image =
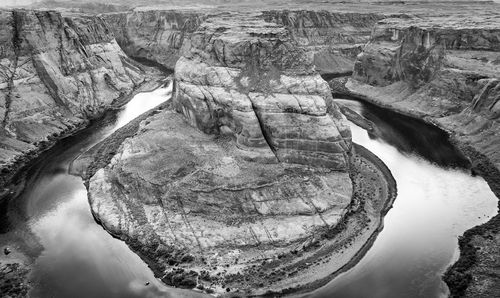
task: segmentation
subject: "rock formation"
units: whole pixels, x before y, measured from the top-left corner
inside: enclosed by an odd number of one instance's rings
[[[111,14],[105,14],[101,16],[110,24],[118,43],[127,55],[143,62],[152,62],[157,65],[160,65],[168,69],[173,70],[176,63],[180,56],[180,49],[185,39],[189,39],[190,35],[195,31],[206,17],[204,13],[199,11],[179,10],[173,10],[169,11],[163,10],[140,10],[131,12],[123,12]]]
[[[270,289],[284,290],[309,285],[347,263],[373,235],[381,223],[381,215],[395,194],[383,165],[362,149],[354,150],[342,116],[332,101],[329,88],[317,73],[344,79],[331,81],[335,93],[357,96],[389,108],[425,119],[452,133],[459,147],[472,159],[475,171],[487,179],[495,193],[500,195],[499,174],[500,162],[498,128],[500,85],[499,60],[499,16],[471,3],[452,9],[448,1],[404,1],[426,5],[377,5],[328,3],[312,0],[305,11],[303,2],[266,2],[270,7],[256,7],[254,1],[246,1],[238,7],[208,5],[206,9],[143,9],[97,16],[64,16],[54,11],[0,11],[0,185],[10,178],[21,163],[58,138],[79,128],[111,106],[115,100],[133,91],[147,76],[133,59],[176,71],[175,94],[171,108],[143,121],[135,136],[127,139],[109,165],[97,172],[89,181],[89,196],[95,216],[111,233],[122,238],[144,257],[166,283],[177,286],[208,288],[222,293],[226,288],[261,294]],[[499,260],[487,258],[499,254],[498,216],[484,226],[467,232],[460,242],[463,257],[446,275],[453,295],[499,295],[494,286],[500,282],[493,271]],[[339,247],[356,238],[351,250],[341,253]],[[352,184],[372,175],[375,182]],[[346,233],[345,226],[357,227]]]
[[[292,36],[298,43],[303,48],[314,55],[314,64],[318,72],[328,78],[351,75],[356,57],[361,51],[370,38],[371,31],[376,22],[384,18],[384,14],[372,13],[338,12],[327,11],[301,10],[272,10],[263,12],[263,17],[267,21],[279,24],[284,26],[291,32]]]
[[[356,61],[353,77],[347,83],[344,89],[338,91],[366,99],[382,106],[424,119],[450,132],[457,145],[472,161],[474,171],[484,177],[498,197],[500,193],[498,178],[500,171],[500,138],[498,134],[500,127],[500,89],[499,85],[500,71],[500,18],[496,17],[484,17],[481,22],[476,18],[455,18],[431,17],[424,19],[387,19],[380,22],[374,30],[372,38]],[[462,259],[447,273],[446,280],[450,285],[453,296],[465,295],[470,297],[498,295],[498,288],[493,285],[500,281],[496,275],[489,274],[497,269],[500,259],[490,260],[488,255],[498,255],[499,232],[499,215],[485,225],[466,232],[467,237],[461,239]],[[476,247],[481,247],[481,256],[476,256]]]
[[[232,19],[209,19],[191,38],[190,42],[185,43],[182,57],[177,63],[175,70],[175,87],[174,106],[187,117],[194,126],[207,133],[220,132],[234,136],[241,147],[258,148],[264,155],[273,152],[278,161],[330,167],[339,170],[346,170],[348,166],[348,153],[350,149],[350,132],[338,109],[333,103],[328,85],[318,74],[313,72],[312,63],[306,53],[296,46],[287,31],[283,27],[250,17],[246,22],[244,16],[237,16]],[[239,25],[233,20],[237,18],[246,25]]]
[[[336,76],[351,74],[356,57],[361,51],[365,43],[369,41],[371,29],[378,20],[386,17],[381,13],[366,13],[336,12],[298,9],[294,10],[267,10],[254,12],[263,20],[283,26],[291,32],[291,37],[305,50],[314,55],[313,62],[318,72],[323,75]],[[180,50],[184,40],[189,38],[192,33],[197,30],[201,23],[212,14],[218,14],[212,9],[207,10],[180,8],[176,10],[159,10],[137,9],[132,12],[124,12],[101,15],[107,22],[114,25],[111,27],[119,44],[127,55],[136,58],[142,58],[160,64],[169,69],[173,69],[177,60],[181,55]]]
[[[359,155],[352,150],[349,128],[333,101],[327,84],[314,70],[311,56],[299,47],[284,27],[265,21],[256,14],[228,14],[209,18],[182,44],[182,55],[175,67],[175,89],[171,107],[144,121],[135,136],[124,141],[117,153],[106,167],[97,171],[89,181],[89,199],[94,215],[109,232],[123,239],[146,260],[164,282],[170,285],[221,293],[228,291],[246,295],[263,294],[269,291],[281,292],[328,282],[330,274],[347,264],[364,246],[381,225],[381,216],[390,205],[395,194],[390,174],[381,164]],[[351,175],[358,175],[357,182],[366,179],[366,183],[352,184]],[[350,249],[342,249],[346,243],[351,243]]]
[[[103,20],[98,17],[63,17],[60,13],[52,11],[2,10],[0,14],[1,33],[0,38],[0,166],[2,173],[2,184],[28,156],[35,155],[45,146],[49,145],[53,139],[82,127],[88,120],[101,114],[112,104],[114,100],[130,93],[144,80],[145,76],[140,67],[123,53]]]

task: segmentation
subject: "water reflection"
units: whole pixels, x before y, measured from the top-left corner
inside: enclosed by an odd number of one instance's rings
[[[448,265],[458,257],[457,237],[471,227],[483,223],[496,214],[497,199],[482,178],[470,176],[468,172],[459,169],[440,167],[435,162],[449,166],[461,160],[453,156],[445,139],[438,138],[438,134],[427,135],[429,130],[419,125],[412,130],[411,122],[407,125],[401,122],[406,118],[402,116],[393,123],[393,117],[385,117],[360,102],[349,102],[351,109],[359,111],[376,124],[383,133],[373,136],[352,123],[351,127],[354,141],[366,147],[383,160],[390,169],[397,182],[398,188],[398,195],[393,208],[384,219],[385,226],[372,247],[358,264],[350,270],[340,275],[326,286],[312,293],[307,297],[372,297],[447,297],[447,289],[440,277]],[[417,136],[418,142],[413,140]]]
[[[403,153],[418,155],[443,167],[458,167],[467,168],[470,166],[468,161],[448,140],[447,133],[420,120],[409,117],[381,108],[369,103],[362,103],[351,100],[338,100],[360,114],[368,120],[376,124],[374,130],[368,133],[368,136],[373,139],[381,139],[386,143],[391,145]]]
[[[137,95],[117,113],[108,115],[89,129],[75,136],[64,140],[55,147],[44,154],[37,164],[29,170],[26,190],[16,201],[22,202],[24,216],[28,217],[27,225],[38,238],[44,249],[35,262],[31,277],[33,284],[31,297],[193,297],[193,292],[165,288],[154,276],[144,262],[121,241],[113,238],[97,224],[92,217],[87,199],[87,193],[81,178],[67,174],[69,164],[77,156],[139,115],[170,98],[171,85],[151,92],[141,93]]]
[[[482,179],[478,177],[472,177],[465,171],[450,166],[463,165],[464,161],[445,140],[442,134],[436,133],[430,128],[401,116],[396,117],[358,102],[344,102],[376,124],[379,129],[370,135],[364,130],[352,124],[353,140],[368,148],[383,160],[391,170],[398,184],[398,196],[393,208],[385,218],[385,227],[370,250],[355,267],[344,273],[327,285],[306,296],[317,297],[438,297],[447,295],[447,290],[440,277],[444,270],[457,256],[457,237],[470,227],[485,222],[496,213],[496,198]],[[30,295],[38,297],[194,297],[198,293],[164,287],[153,275],[144,262],[121,241],[113,238],[95,223],[90,212],[85,188],[81,179],[67,174],[68,164],[77,156],[141,113],[169,98],[171,89],[166,88],[147,93],[139,94],[121,111],[115,116],[110,116],[76,137],[64,140],[51,150],[30,170],[27,189],[17,201],[24,202],[23,211],[29,219],[28,224],[45,249],[36,262],[32,275],[34,287]]]

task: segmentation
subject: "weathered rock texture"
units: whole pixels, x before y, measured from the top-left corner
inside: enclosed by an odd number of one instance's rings
[[[352,93],[404,112],[424,117],[448,131],[453,132],[460,141],[470,145],[478,152],[487,156],[496,167],[500,169],[500,155],[497,149],[500,144],[500,139],[498,135],[500,110],[500,88],[498,84],[500,73],[500,21],[483,24],[469,24],[465,21],[455,24],[449,22],[441,26],[436,25],[441,21],[438,17],[429,23],[420,24],[415,21],[386,20],[375,29],[372,41],[368,44],[356,63],[353,79],[346,85]]]
[[[2,182],[30,155],[34,155],[55,138],[83,126],[90,119],[100,114],[118,98],[129,93],[144,80],[143,71],[123,53],[103,20],[98,17],[63,17],[59,12],[47,11],[4,10],[0,12],[0,166],[2,173]]]
[[[176,63],[180,56],[180,49],[185,39],[189,39],[190,35],[199,27],[201,23],[206,17],[205,13],[198,11],[182,11],[148,10],[142,11],[138,11],[117,13],[113,14],[105,14],[101,16],[108,22],[116,37],[118,43],[127,55],[141,61],[151,61],[168,69],[173,70]]]
[[[154,268],[159,268],[164,272],[163,279],[167,284],[186,287],[196,287],[196,277],[207,278],[203,284],[213,278],[219,288],[224,284],[224,278],[237,273],[245,274],[245,269],[282,254],[288,254],[297,247],[314,240],[314,235],[320,235],[336,225],[346,212],[346,207],[350,204],[352,188],[348,173],[337,172],[326,168],[313,169],[291,164],[266,164],[249,161],[248,152],[238,149],[230,139],[214,140],[213,136],[205,134],[192,127],[177,113],[167,112],[148,119],[135,138],[126,140],[118,153],[106,168],[97,172],[90,180],[89,197],[93,212],[107,229],[125,239],[131,246],[151,259]]]
[[[353,78],[345,86],[344,92],[351,94],[404,113],[422,118],[450,132],[461,150],[471,158],[474,170],[486,179],[495,193],[499,196],[500,142],[500,18],[496,15],[479,19],[474,17],[450,19],[439,17],[406,20],[386,19],[375,28],[370,42],[359,56],[355,66]],[[474,261],[468,262],[459,261],[460,266],[455,266],[448,273],[446,279],[451,288],[453,297],[458,295],[492,297],[500,294],[498,271],[500,260],[498,256],[498,225],[499,219],[497,215],[482,229],[475,229],[480,235],[467,235],[471,242],[466,244],[461,241],[461,247],[482,247],[481,251],[490,253],[476,255],[475,248],[464,251],[462,257],[471,259],[472,253]],[[482,237],[485,241],[476,239]]]
[[[333,101],[327,84],[314,70],[312,58],[298,45],[286,28],[263,20],[258,14],[229,14],[209,18],[185,41],[175,68],[175,91],[171,103],[172,107],[143,121],[135,136],[125,140],[107,167],[97,171],[89,181],[89,199],[94,215],[111,233],[123,239],[146,260],[164,282],[170,285],[224,293],[228,291],[245,295],[317,286],[328,281],[331,274],[349,264],[374,236],[381,224],[381,217],[390,205],[395,194],[394,184],[387,170],[368,158],[353,157],[349,128]],[[351,175],[357,176],[354,190]]]
[[[370,40],[371,31],[376,22],[384,18],[383,14],[369,13],[333,12],[324,10],[320,11],[306,10],[274,10],[272,11],[264,11],[263,16],[266,21],[276,23],[284,26],[291,32],[292,36],[298,43],[302,47],[307,51],[313,53],[314,57],[314,64],[319,73],[328,77],[344,76],[351,75],[356,57],[362,50],[364,45]]]
[[[332,12],[321,10],[269,10],[259,11],[253,8],[255,17],[285,27],[291,33],[291,37],[306,51],[313,55],[313,63],[320,74],[332,76],[351,75],[356,56],[360,53],[364,44],[369,41],[372,27],[377,21],[386,17],[381,13]],[[211,9],[204,10],[198,9],[159,10],[150,10],[146,8],[133,11],[101,15],[110,24],[119,44],[129,56],[140,59],[146,59],[160,64],[169,69],[173,69],[177,60],[181,55],[181,47],[185,39],[189,39],[192,33],[196,31],[205,19],[221,13]]]
[[[269,155],[273,153],[278,161],[328,167],[339,170],[347,170],[350,147],[350,132],[337,106],[333,102],[327,83],[314,71],[310,57],[298,47],[285,28],[256,18],[245,16],[234,16],[228,19],[220,18],[207,20],[183,47],[183,56],[177,63],[175,70],[175,85],[174,106],[187,117],[194,126],[207,133],[221,133],[235,136],[238,146],[252,150],[258,149],[261,155]]]

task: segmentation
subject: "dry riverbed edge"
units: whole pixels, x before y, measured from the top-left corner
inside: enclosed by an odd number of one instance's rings
[[[214,291],[221,295],[232,295],[236,294],[253,295],[282,295],[300,292],[307,292],[324,285],[340,273],[347,270],[356,264],[370,247],[383,226],[383,217],[391,207],[396,195],[396,183],[389,170],[380,159],[362,146],[355,144],[350,175],[353,185],[353,199],[348,211],[337,226],[329,231],[319,242],[311,246],[298,249],[296,253],[277,259],[269,260],[259,268],[240,274],[235,274],[233,279],[227,277],[223,280],[217,280],[213,278],[209,286],[198,284],[198,288],[210,293]],[[84,162],[78,166],[80,173],[84,178],[88,187],[89,180],[98,169],[105,166],[111,159],[119,144],[127,138],[134,136],[134,131],[138,131],[141,121],[148,121],[147,118],[168,109],[168,104],[164,104],[151,110],[120,129],[97,145],[79,158],[76,163]],[[96,213],[92,210],[95,219],[100,224],[111,234],[115,237],[125,241],[150,267],[158,278],[163,278],[166,283],[170,283],[165,277],[164,272],[165,268],[156,261],[157,257],[152,250],[130,237],[107,228]],[[259,288],[248,292],[238,292],[230,291],[238,285],[245,282],[246,277],[258,275],[262,277],[262,283]],[[293,265],[271,276],[267,275],[288,258],[296,259]],[[181,278],[184,273],[188,279],[191,272],[183,270],[177,278]],[[82,172],[86,164],[88,169]],[[269,279],[273,282],[268,284]]]

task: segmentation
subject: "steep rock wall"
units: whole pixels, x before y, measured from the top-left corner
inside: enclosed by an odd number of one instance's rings
[[[190,36],[200,25],[206,17],[205,13],[193,11],[168,11],[164,10],[158,11],[138,10],[138,11],[109,14],[103,14],[102,16],[108,23],[113,31],[117,41],[126,54],[138,60],[144,60],[151,61],[168,69],[173,70],[176,62],[180,56],[180,50],[184,40]]]
[[[447,27],[432,27],[427,25],[415,26],[413,22],[403,22],[399,19],[389,19],[380,22],[374,29],[371,39],[357,59],[355,66],[353,78],[359,81],[375,86],[386,86],[398,81],[405,81],[415,88],[420,87],[433,79],[435,74],[443,68],[453,66],[444,64],[458,63],[455,68],[466,70],[473,70],[469,68],[475,66],[477,70],[488,75],[496,75],[489,72],[495,62],[495,52],[500,51],[500,42],[498,38],[500,32],[498,28],[468,27],[461,28],[453,27],[453,24],[447,24]],[[481,60],[485,70],[478,67],[478,63],[474,63],[473,59]],[[490,58],[494,58],[489,60],[487,52],[491,53]],[[477,51],[486,52],[481,55]]]
[[[175,69],[174,93],[169,106],[143,121],[135,135],[125,140],[107,166],[97,171],[88,181],[89,199],[94,216],[112,234],[124,240],[146,260],[164,282],[172,286],[199,289],[220,294],[230,291],[239,295],[261,295],[271,291],[279,292],[326,283],[334,272],[350,263],[380,228],[382,218],[395,196],[394,182],[386,169],[353,149],[349,129],[332,98],[327,84],[314,69],[311,55],[298,45],[285,27],[262,20],[259,14],[228,14],[209,17],[183,44]]]
[[[135,87],[143,81],[143,71],[123,53],[103,20],[98,17],[63,17],[59,12],[47,11],[5,10],[0,12],[0,44],[0,165],[4,180],[16,169],[16,165],[31,154],[35,154],[54,137],[73,131],[85,124],[88,120],[102,113],[116,99],[131,92]]]
[[[183,57],[177,62],[175,70],[175,94],[173,100],[177,110],[183,113],[193,125],[208,133],[222,133],[234,136],[241,147],[267,152],[272,151],[279,161],[330,167],[339,170],[346,170],[349,164],[350,132],[337,106],[333,102],[327,83],[313,70],[312,61],[305,51],[298,47],[286,29],[278,25],[250,16],[238,16],[231,18],[215,18],[207,20],[183,47]]]
[[[373,38],[357,59],[352,81],[347,85],[353,93],[369,98],[375,98],[382,103],[393,106],[401,111],[409,111],[422,117],[428,117],[445,129],[459,135],[480,152],[487,155],[500,169],[500,156],[492,151],[496,144],[495,138],[485,137],[489,134],[495,135],[500,108],[498,101],[499,92],[498,81],[500,71],[498,67],[500,59],[500,24],[487,26],[462,26],[449,24],[445,27],[432,26],[433,22],[416,27],[414,22],[407,23],[388,19],[381,23],[374,31]]]
[[[389,19],[384,21],[375,29],[371,40],[357,60],[353,77],[345,86],[335,91],[354,95],[398,111],[424,119],[439,126],[450,133],[458,146],[472,161],[473,171],[483,176],[497,196],[500,196],[500,151],[500,83],[500,19],[496,16],[480,20],[473,18],[444,19],[437,17],[424,20],[411,20],[404,22]],[[500,217],[498,214],[487,223],[467,231],[460,241],[461,257],[448,271],[445,276],[453,297],[493,297],[499,295],[497,269],[499,265]]]
[[[251,12],[266,21],[283,26],[289,30],[293,39],[308,52],[314,55],[314,63],[319,73],[332,76],[349,75],[352,71],[356,56],[360,53],[364,44],[369,41],[371,30],[374,24],[385,17],[383,14],[338,12],[305,10],[265,10],[260,12]],[[180,10],[174,11],[162,10],[158,11],[142,10],[102,15],[107,21],[115,34],[120,45],[128,55],[135,58],[144,59],[158,63],[169,69],[173,69],[177,60],[181,55],[180,51],[183,41],[188,38],[200,25],[208,17],[224,14],[211,10],[207,11],[197,10]]]
[[[285,26],[291,33],[293,38],[307,51],[313,53],[314,57],[314,64],[319,72],[324,75],[334,76],[351,75],[356,57],[361,52],[363,47],[370,39],[371,31],[376,22],[384,18],[383,14],[367,13],[358,13],[322,11],[296,10],[294,11],[284,10],[263,11],[263,16],[264,20]]]

